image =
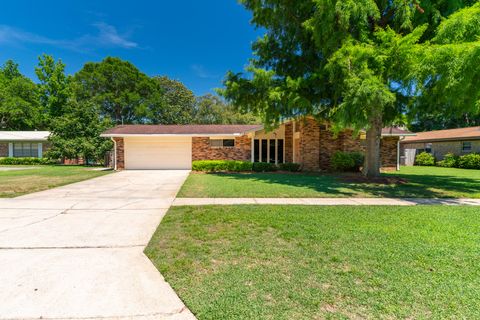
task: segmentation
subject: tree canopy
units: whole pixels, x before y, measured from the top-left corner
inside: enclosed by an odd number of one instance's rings
[[[283,0],[242,0],[243,5],[253,13],[252,23],[266,31],[264,36],[253,44],[254,57],[246,69],[247,74],[229,72],[226,77],[223,95],[246,110],[263,114],[266,124],[274,125],[285,118],[310,115],[333,121],[337,128],[367,129],[367,151],[364,171],[367,176],[375,176],[379,174],[380,135],[382,126],[404,122],[406,116],[425,111],[426,102],[418,102],[424,97],[429,95],[429,101],[451,87],[457,91],[448,100],[443,93],[443,104],[436,104],[430,108],[447,106],[451,112],[457,112],[459,103],[466,102],[471,109],[478,89],[473,88],[475,72],[463,77],[465,87],[454,81],[477,56],[478,14],[476,6],[458,12],[475,1],[442,0],[436,1],[376,1],[370,0],[350,1],[334,0],[330,1],[316,0],[287,1]],[[476,16],[467,19],[465,15]]]

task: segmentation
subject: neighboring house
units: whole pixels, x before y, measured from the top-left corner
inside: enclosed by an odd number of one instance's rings
[[[294,162],[302,164],[303,169],[309,171],[329,169],[331,156],[337,151],[363,151],[365,143],[361,136],[355,140],[350,132],[344,132],[335,137],[326,124],[319,123],[310,117],[304,120],[286,122],[273,131],[266,132],[261,125],[121,125],[106,131],[102,136],[111,138],[114,142],[114,162],[116,170],[129,169],[191,169],[192,160],[240,160],[256,162],[268,162],[275,163]],[[396,167],[399,162],[399,138],[412,133],[396,128],[384,129],[381,144],[381,159],[383,167]]]
[[[46,145],[50,132],[46,131],[0,131],[0,157],[29,157],[42,158],[44,153],[46,150]]]
[[[462,155],[472,153],[480,153],[480,126],[474,127],[423,132],[416,133],[416,136],[406,137],[401,143],[401,147],[405,165],[413,165],[415,160],[416,155],[424,151],[432,154],[438,160],[442,160],[447,153],[452,153],[458,155]]]

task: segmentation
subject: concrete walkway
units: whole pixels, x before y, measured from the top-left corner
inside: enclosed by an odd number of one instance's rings
[[[179,298],[144,254],[143,250],[188,174],[188,171],[126,171],[12,199],[0,199],[0,319],[195,319]]]
[[[175,206],[183,206],[188,205],[192,206],[209,205],[229,205],[252,204],[290,205],[321,205],[332,206],[339,205],[358,206],[362,205],[403,206],[426,205],[465,205],[480,206],[480,199],[445,199],[399,198],[176,198],[172,205]]]

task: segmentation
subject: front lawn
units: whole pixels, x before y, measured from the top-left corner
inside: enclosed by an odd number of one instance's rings
[[[236,197],[290,197],[294,198],[337,197],[399,197],[480,198],[480,170],[470,170],[450,168],[428,167],[403,167],[399,172],[392,172],[383,174],[388,177],[398,176],[408,182],[404,184],[372,184],[348,182],[343,179],[341,174],[292,174],[272,173],[218,174],[191,174],[180,191],[178,197],[190,197],[194,198],[207,197],[229,198]]]
[[[418,207],[342,207],[268,206],[207,206],[203,207],[172,207],[160,225],[145,252],[198,319],[345,319],[349,318],[370,319],[479,319],[480,313],[480,211],[473,207],[422,206]]]
[[[25,194],[44,190],[59,186],[81,181],[100,176],[112,172],[110,171],[102,171],[94,170],[90,167],[76,166],[0,166],[0,198],[19,196]]]

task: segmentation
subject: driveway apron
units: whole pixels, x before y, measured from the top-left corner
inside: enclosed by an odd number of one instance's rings
[[[0,199],[0,319],[195,319],[172,289],[142,252],[162,218],[172,203],[179,189],[188,175],[188,171],[176,170],[156,171],[124,171],[77,183],[12,199]]]

